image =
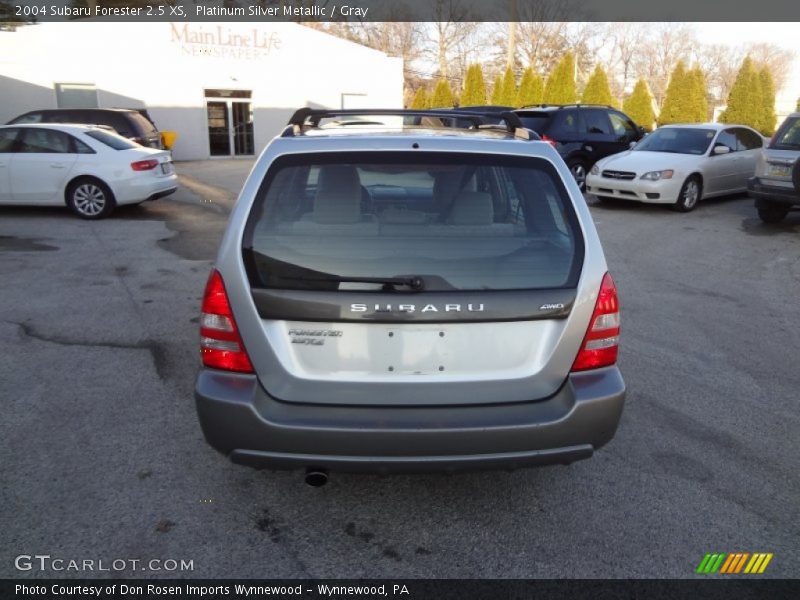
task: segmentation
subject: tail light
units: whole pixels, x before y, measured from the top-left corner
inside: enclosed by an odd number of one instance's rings
[[[541,140],[545,142],[550,144],[551,146],[555,148],[557,144],[556,140],[555,140],[551,138],[546,135],[542,134],[541,136]]]
[[[217,369],[247,373],[253,373],[253,369],[240,335],[231,310],[222,278],[217,270],[212,270],[207,283],[202,304],[201,324],[200,333],[201,356],[204,366]]]
[[[131,168],[135,171],[146,171],[154,169],[159,165],[159,161],[155,159],[148,159],[131,163]]]
[[[610,274],[606,273],[603,279],[590,323],[580,349],[572,367],[572,371],[581,371],[613,365],[617,361],[620,327],[619,303],[616,288]]]

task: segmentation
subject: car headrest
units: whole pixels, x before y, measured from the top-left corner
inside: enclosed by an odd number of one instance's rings
[[[494,209],[492,199],[489,193],[483,192],[463,191],[456,196],[446,222],[453,225],[491,225],[494,220]]]
[[[312,220],[317,223],[326,224],[346,224],[359,223],[361,219],[361,206],[362,190],[359,177],[356,168],[350,165],[338,165],[336,166],[325,166],[320,169],[313,209]]]

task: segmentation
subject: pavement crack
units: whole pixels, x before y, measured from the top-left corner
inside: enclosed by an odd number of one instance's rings
[[[164,382],[168,377],[169,373],[167,361],[168,353],[166,344],[151,339],[147,339],[135,342],[102,341],[82,339],[68,336],[47,335],[38,331],[28,323],[4,320],[3,322],[18,326],[24,337],[63,346],[118,349],[129,350],[146,350],[150,353],[153,364],[159,379]]]

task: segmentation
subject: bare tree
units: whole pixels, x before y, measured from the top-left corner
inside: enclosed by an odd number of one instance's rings
[[[786,83],[787,76],[791,71],[795,57],[795,53],[775,44],[763,42],[761,43],[755,43],[747,45],[745,54],[749,55],[756,65],[760,68],[767,67],[771,72],[775,86],[776,92],[782,90]]]
[[[434,14],[437,20],[429,24],[427,40],[429,46],[428,53],[438,65],[439,76],[446,78],[450,75],[450,59],[455,51],[459,50],[462,55],[464,51],[476,50],[472,40],[480,25],[476,22],[469,22],[469,11],[460,0],[434,0]]]
[[[634,82],[636,77],[635,68],[635,59],[640,52],[645,38],[645,30],[643,25],[639,23],[615,23],[608,27],[607,39],[611,46],[609,65],[609,75],[613,93],[620,98],[627,92]]]
[[[690,63],[695,48],[697,44],[693,30],[689,26],[666,23],[655,26],[652,33],[641,47],[641,51],[634,57],[634,69],[637,77],[642,77],[647,80],[659,108],[663,105],[670,74],[680,60]]]

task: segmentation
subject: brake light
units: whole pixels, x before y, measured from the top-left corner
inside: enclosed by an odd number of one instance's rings
[[[555,148],[557,144],[556,140],[555,140],[551,138],[546,135],[542,134],[541,136],[541,140],[545,142],[550,144],[551,146]]]
[[[148,159],[131,163],[131,168],[135,171],[146,171],[151,170],[157,167],[159,163],[159,161],[155,159]]]
[[[610,274],[606,273],[603,279],[590,323],[580,349],[572,367],[572,371],[581,371],[613,365],[617,361],[620,327],[619,301],[616,288]]]
[[[201,356],[204,366],[217,369],[247,373],[253,373],[253,369],[240,335],[231,310],[222,278],[217,270],[212,270],[205,289],[202,305],[200,336]]]

